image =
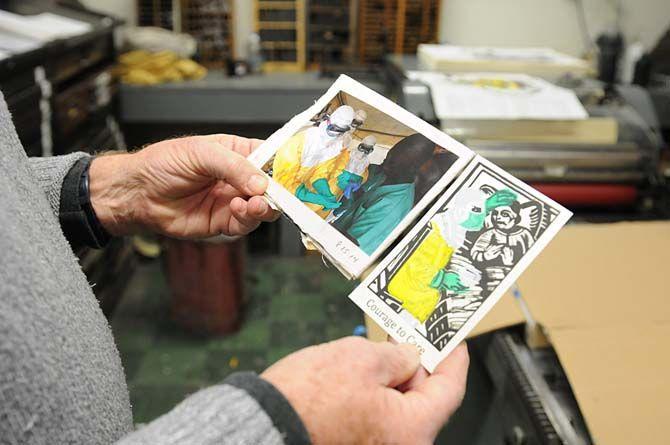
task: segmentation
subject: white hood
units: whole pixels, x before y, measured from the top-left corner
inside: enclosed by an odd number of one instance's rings
[[[316,127],[312,127],[307,130],[305,138],[305,144],[302,151],[301,162],[301,167],[313,167],[335,157],[340,154],[344,147],[344,139],[346,134],[333,137],[329,136],[326,131],[327,122],[323,121]]]

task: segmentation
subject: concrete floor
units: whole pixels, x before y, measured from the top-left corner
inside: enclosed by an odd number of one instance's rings
[[[241,329],[235,334],[223,337],[206,337],[189,334],[171,321],[169,310],[170,294],[160,261],[140,264],[110,321],[126,372],[135,423],[145,423],[168,411],[189,394],[201,388],[221,382],[230,373],[242,370],[261,371],[279,359],[300,348],[350,335],[355,327],[363,323],[362,313],[347,297],[356,284],[345,279],[334,269],[325,267],[319,256],[309,256],[301,258],[249,257],[246,268],[247,302]]]

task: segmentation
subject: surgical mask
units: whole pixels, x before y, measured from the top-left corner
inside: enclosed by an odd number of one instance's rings
[[[470,212],[467,219],[460,223],[460,226],[467,230],[472,231],[476,231],[481,229],[484,225],[486,216],[484,212],[474,213],[476,212]]]

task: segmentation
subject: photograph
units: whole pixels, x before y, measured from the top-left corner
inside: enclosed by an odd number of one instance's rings
[[[527,265],[570,216],[570,212],[478,156],[468,168],[408,236],[351,296],[356,301],[355,295],[362,295],[364,302],[363,309],[374,307],[377,314],[387,318],[394,318],[416,338],[421,337],[435,354],[446,354],[451,340],[462,331],[464,336],[514,281],[507,278],[514,272],[515,277]],[[369,296],[374,296],[373,303],[369,303]]]
[[[353,80],[343,77],[337,82],[341,84],[327,102],[303,118],[301,123],[280,142],[273,141],[277,148],[262,165],[262,169],[287,192],[272,199],[298,226],[301,219],[319,219],[341,244],[346,241],[349,251],[356,252],[361,257],[371,257],[383,250],[458,173],[473,154],[467,149],[434,128],[427,134],[421,124],[426,124],[416,117],[399,112],[404,110]],[[329,250],[328,244],[316,239],[314,244]],[[282,201],[293,201],[295,212]],[[311,238],[314,234],[302,231]]]

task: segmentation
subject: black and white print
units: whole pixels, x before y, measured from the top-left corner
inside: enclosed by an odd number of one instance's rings
[[[350,297],[358,304],[362,303],[370,309],[373,304],[363,302],[374,295],[376,314],[385,311],[385,316],[397,319],[404,331],[411,331],[413,342],[418,339],[439,356],[448,352],[453,339],[460,341],[517,277],[570,216],[570,212],[480,157],[476,157],[467,169],[411,232]]]

